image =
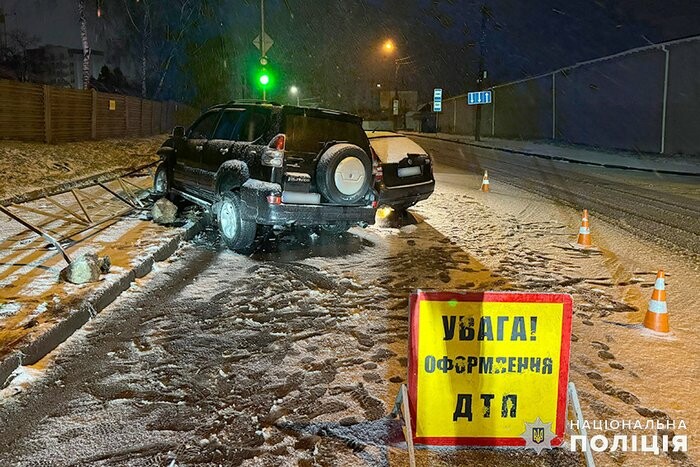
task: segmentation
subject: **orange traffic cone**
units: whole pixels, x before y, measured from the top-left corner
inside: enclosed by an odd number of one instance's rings
[[[590,230],[589,226],[588,213],[587,209],[583,209],[582,223],[579,232],[577,242],[579,246],[583,247],[587,247],[591,246],[591,241]]]
[[[489,171],[485,170],[482,181],[481,187],[481,191],[484,192],[489,192],[489,187],[490,183],[488,177],[488,172]]]
[[[651,300],[649,301],[648,310],[645,316],[643,324],[645,327],[654,331],[665,333],[669,332],[669,323],[667,310],[665,286],[665,275],[663,270],[659,270],[657,275]]]

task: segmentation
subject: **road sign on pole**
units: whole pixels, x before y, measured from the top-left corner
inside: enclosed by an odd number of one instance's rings
[[[253,41],[253,43],[258,50],[260,50],[262,55],[265,56],[274,43],[271,37],[265,33],[262,37],[264,38],[262,45],[261,42],[261,35],[258,35]]]
[[[443,89],[439,88],[434,89],[433,111],[436,112],[441,112],[442,110],[442,101]]]
[[[479,91],[477,92],[469,92],[467,98],[468,96],[468,104],[473,105],[490,104],[492,101],[492,91]]]

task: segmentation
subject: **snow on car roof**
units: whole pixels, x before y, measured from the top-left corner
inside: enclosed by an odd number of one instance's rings
[[[383,163],[396,163],[403,159],[409,154],[427,154],[425,150],[412,140],[404,135],[387,131],[365,131],[372,147],[382,162]]]
[[[396,137],[405,137],[404,135],[397,133],[389,131],[366,131],[367,136],[370,140],[373,139],[379,138]]]

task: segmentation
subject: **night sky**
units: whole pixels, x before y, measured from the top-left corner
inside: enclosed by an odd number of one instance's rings
[[[464,92],[473,87],[481,46],[481,8],[484,3],[491,12],[483,37],[485,61],[490,85],[502,83],[652,43],[700,34],[700,2],[685,0],[486,0],[482,1],[466,0],[266,0],[267,20],[266,29],[275,42],[268,55],[277,73],[276,89],[283,101],[289,84],[297,84],[305,95],[318,96],[337,106],[357,90],[381,83],[393,86],[393,63],[381,53],[381,43],[387,38],[394,39],[399,57],[411,56],[410,65],[401,68],[399,78],[400,88],[418,90],[426,101],[433,87],[444,87],[447,96]],[[230,75],[233,83],[238,83],[255,65],[257,52],[251,41],[259,32],[259,1],[222,0],[214,2],[214,14],[201,19],[188,35],[186,43],[178,47],[174,66],[166,76],[165,98],[194,99],[199,90],[188,80],[188,64],[193,53],[208,55],[205,63],[222,63],[220,72]],[[40,42],[80,47],[76,0],[0,0],[0,5],[8,15],[8,29],[22,29],[39,37]],[[94,48],[107,51],[108,61],[121,67],[128,76],[138,79],[138,51],[133,34],[119,12],[124,0],[102,0],[103,18],[92,15],[90,33]],[[154,75],[168,48],[162,45],[151,50]],[[155,4],[167,5],[158,10],[173,8],[177,1],[150,0]]]

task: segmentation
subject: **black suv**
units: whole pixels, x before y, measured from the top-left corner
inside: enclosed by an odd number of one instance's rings
[[[281,228],[293,225],[318,226],[324,231],[341,232],[354,225],[373,224],[378,197],[373,188],[374,177],[370,146],[360,117],[330,110],[279,105],[267,103],[232,102],[210,108],[194,122],[188,130],[177,126],[158,152],[162,159],[154,178],[154,191],[159,194],[181,197],[211,209],[225,243],[233,250],[245,250],[253,244],[258,224]]]

